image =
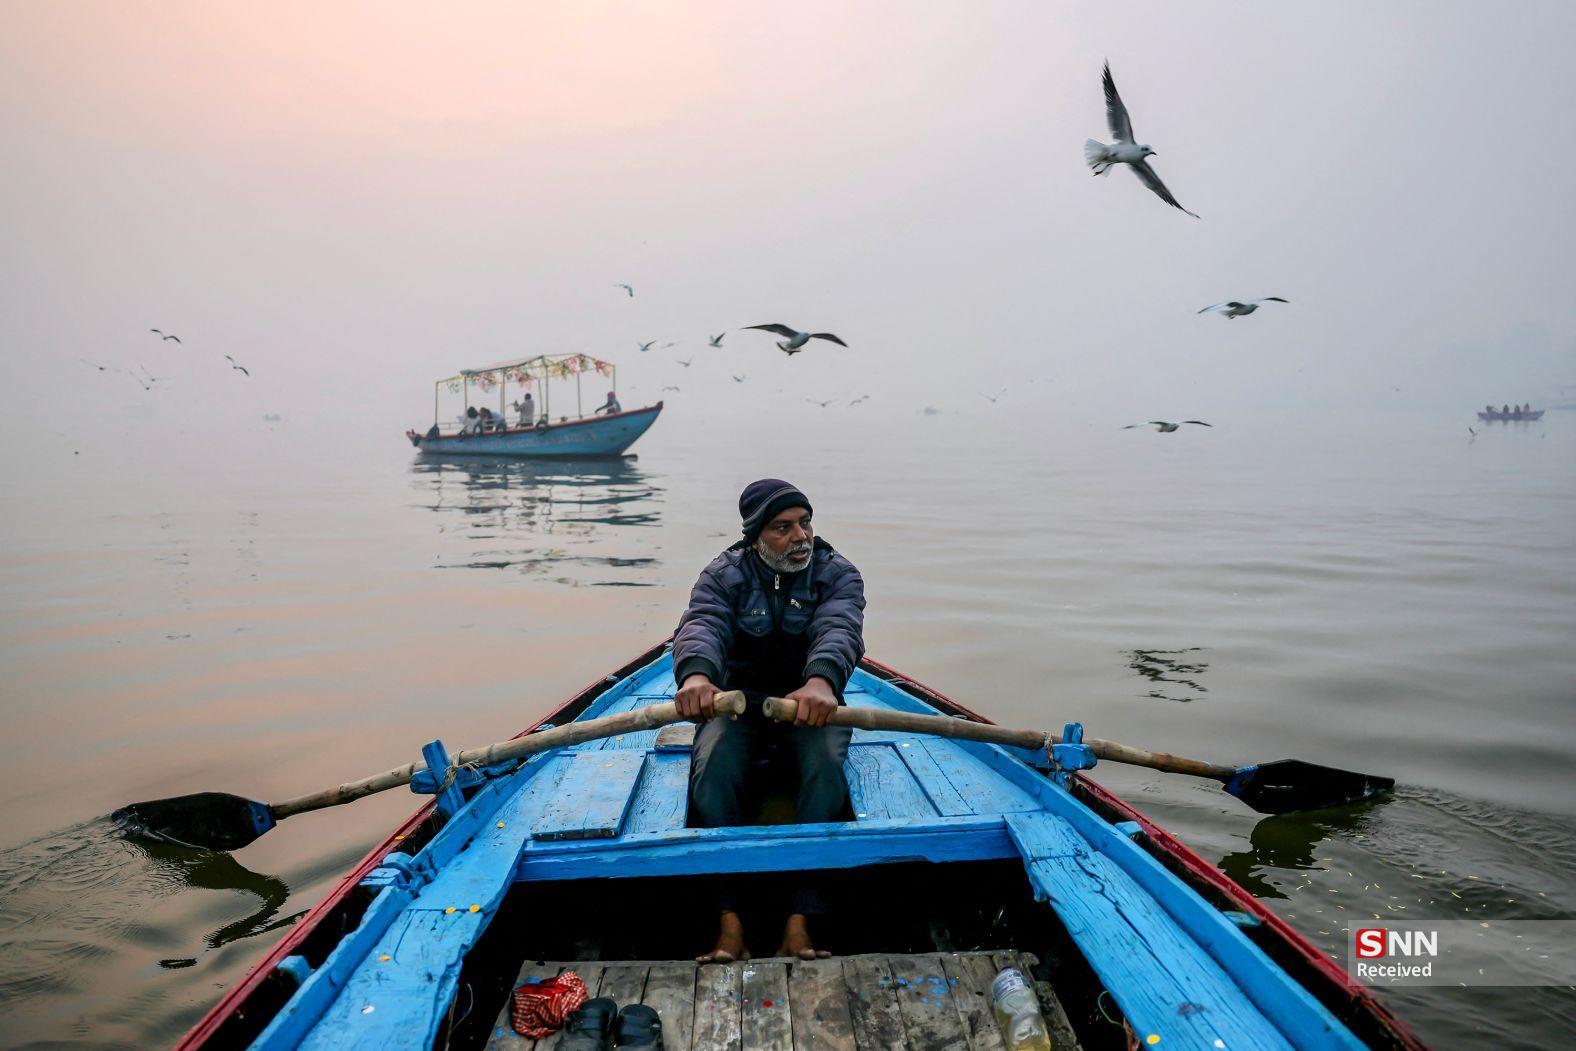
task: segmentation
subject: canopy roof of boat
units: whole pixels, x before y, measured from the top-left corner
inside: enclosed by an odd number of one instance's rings
[[[510,360],[462,370],[457,375],[438,381],[456,390],[465,382],[474,381],[486,387],[509,382],[525,383],[529,380],[566,379],[584,373],[593,372],[612,377],[615,368],[611,363],[583,354],[573,353],[557,355],[538,355],[526,358]]]

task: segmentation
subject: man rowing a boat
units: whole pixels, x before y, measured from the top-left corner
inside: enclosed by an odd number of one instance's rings
[[[842,821],[848,813],[848,789],[843,767],[852,730],[827,724],[863,652],[862,627],[865,602],[862,577],[852,563],[812,532],[810,500],[795,486],[780,479],[761,479],[747,486],[738,501],[744,536],[703,569],[676,632],[673,651],[679,714],[701,724],[694,739],[689,798],[695,823],[703,827],[739,826],[748,820],[744,810],[758,758],[773,741],[797,769],[796,822]],[[802,882],[793,890],[778,955],[810,959],[830,954],[813,948],[806,918],[827,911],[815,887]],[[747,956],[737,900],[724,894],[717,946],[699,962],[727,962]],[[714,696],[725,688],[745,691],[749,709],[738,719],[715,719]],[[786,696],[799,702],[794,724],[771,723],[761,712],[761,701],[768,696]]]

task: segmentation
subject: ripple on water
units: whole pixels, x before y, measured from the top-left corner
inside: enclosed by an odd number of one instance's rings
[[[292,923],[300,913],[281,915],[290,893],[283,879],[246,870],[232,856],[129,841],[105,818],[64,829],[0,853],[0,1009],[7,1017],[7,1041],[54,1040],[71,1025],[83,1026],[96,1042],[132,1044],[163,1043],[171,1031],[170,1011],[183,1009],[190,994],[205,995],[188,979],[161,979],[168,970],[195,966],[204,952]],[[111,986],[152,1006],[148,1012],[128,1012],[124,1002],[94,996],[94,990]],[[182,983],[183,996],[174,998],[168,980]],[[346,862],[337,852],[331,863],[340,871]],[[188,890],[218,891],[212,895],[191,895]]]
[[[1344,961],[1347,935],[1353,924],[1418,919],[1498,921],[1576,919],[1576,891],[1570,875],[1576,868],[1576,821],[1496,806],[1433,790],[1402,788],[1390,799],[1340,810],[1265,818],[1254,824],[1247,847],[1221,857],[1220,867],[1287,918],[1302,934],[1337,961]],[[1576,1021],[1576,999],[1567,988],[1530,989],[1411,988],[1382,990],[1423,1038],[1442,1047],[1506,1048],[1505,1011],[1513,1004],[1525,1004],[1529,1011],[1566,1024]],[[1529,1023],[1522,1033],[1554,1032]]]

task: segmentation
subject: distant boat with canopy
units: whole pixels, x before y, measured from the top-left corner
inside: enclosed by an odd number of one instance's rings
[[[622,455],[655,421],[664,406],[662,402],[626,411],[601,402],[589,416],[584,410],[583,382],[586,376],[605,378],[616,392],[616,366],[584,354],[538,355],[464,370],[434,384],[434,422],[427,432],[406,431],[409,441],[424,454],[448,456],[527,457],[593,457]],[[553,381],[558,381],[560,400],[567,396],[561,385],[573,380],[575,411],[553,417]],[[462,396],[461,412],[452,423],[441,419],[444,391]],[[510,399],[510,386],[517,388],[517,398]],[[496,392],[497,410],[489,405]]]

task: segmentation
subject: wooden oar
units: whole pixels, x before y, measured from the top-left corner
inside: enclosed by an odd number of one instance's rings
[[[1237,767],[1202,761],[1099,739],[1086,738],[1082,741],[1098,759],[1222,781],[1224,789],[1261,813],[1277,814],[1328,807],[1359,801],[1394,789],[1394,779],[1352,772],[1292,759]],[[875,731],[899,731],[986,742],[1037,750],[1062,741],[1059,735],[1036,730],[1018,730],[962,719],[860,707],[838,707],[828,720],[833,724]],[[789,698],[767,698],[762,709],[768,718],[787,722],[797,717],[797,702]]]
[[[340,805],[410,782],[415,774],[427,769],[426,762],[414,762],[372,776],[272,805],[225,793],[207,792],[131,804],[114,811],[111,818],[126,832],[202,849],[236,850],[256,840],[283,819],[301,813]],[[510,740],[462,751],[452,757],[454,767],[486,767],[586,741],[660,727],[683,720],[673,702],[664,702],[622,713],[568,724]],[[746,709],[743,692],[717,693],[714,704],[719,715],[739,715]]]

